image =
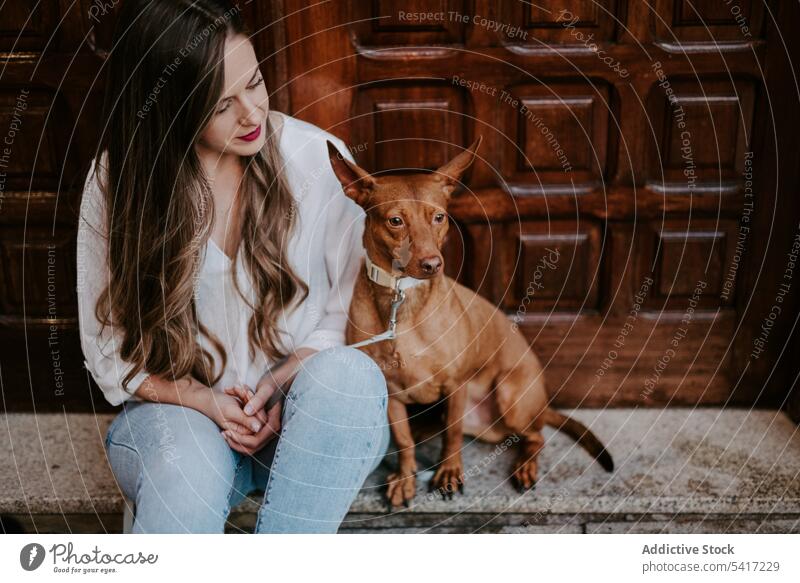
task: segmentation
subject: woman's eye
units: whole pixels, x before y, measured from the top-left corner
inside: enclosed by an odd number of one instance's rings
[[[390,225],[395,227],[400,226],[404,223],[403,222],[402,218],[397,216],[392,216],[394,217],[390,217],[388,221]]]
[[[437,223],[441,223],[444,221],[445,217],[446,216],[442,213],[437,213],[434,217],[434,222]]]
[[[231,100],[228,100],[216,110],[215,114],[221,114],[225,112],[230,106]],[[263,76],[251,85],[247,87],[248,90],[252,90],[265,82]]]

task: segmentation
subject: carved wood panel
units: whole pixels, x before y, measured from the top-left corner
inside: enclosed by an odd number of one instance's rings
[[[547,79],[541,84],[504,87],[502,101],[506,103],[504,126],[506,137],[502,171],[512,193],[522,195],[533,192],[541,192],[549,187],[561,185],[576,185],[582,189],[601,183],[606,172],[606,152],[609,130],[609,88],[602,85],[595,87],[587,83],[569,83]]]
[[[458,88],[450,86],[405,83],[398,85],[378,85],[362,89],[358,95],[353,123],[358,125],[359,143],[371,145],[364,152],[364,157],[370,168],[375,171],[399,168],[410,170],[432,170],[442,165],[458,152],[456,145],[463,143],[466,138],[465,129],[470,127],[465,96]]]
[[[713,0],[657,0],[656,10],[652,18],[656,39],[668,43],[704,43],[737,42],[745,43],[762,37],[763,31],[764,2],[756,0],[740,0],[733,2],[720,2]]]

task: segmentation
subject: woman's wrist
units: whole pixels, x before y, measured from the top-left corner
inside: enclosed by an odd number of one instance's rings
[[[210,394],[210,388],[192,377],[188,377],[176,381],[176,390],[179,404],[192,408],[207,415]]]
[[[302,367],[302,363],[318,351],[312,348],[303,347],[297,349],[292,353],[284,364],[285,370],[281,380],[281,384],[284,385],[290,381],[299,371]]]
[[[143,381],[134,394],[145,400],[154,402],[181,405],[195,409],[205,414],[209,408],[210,388],[192,377],[188,376],[181,379],[171,380],[165,379],[159,375],[150,374]]]
[[[312,348],[301,347],[297,349],[287,356],[284,361],[266,371],[257,384],[255,393],[251,401],[247,403],[244,410],[246,414],[251,415],[256,411],[262,408],[271,410],[277,402],[281,401],[292,382],[294,377],[301,367],[302,362],[318,351]]]
[[[309,347],[302,347],[295,350],[290,356],[290,358],[295,366],[306,360],[312,355],[319,351]]]
[[[258,381],[257,386],[272,379],[275,371],[282,369],[288,370],[293,369],[310,356],[318,351],[316,349],[305,347],[301,347],[290,353],[280,365],[271,367],[266,371]]]

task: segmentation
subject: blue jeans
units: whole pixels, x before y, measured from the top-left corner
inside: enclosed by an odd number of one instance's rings
[[[255,527],[255,533],[335,533],[368,475],[379,465],[389,445],[386,380],[377,364],[362,351],[340,345],[311,355],[297,374],[283,405],[281,433],[252,457],[229,448],[215,422],[195,409],[171,404],[127,401],[107,431],[105,443],[110,465],[121,489],[135,504],[134,533],[222,533],[231,508],[255,490],[265,491]]]

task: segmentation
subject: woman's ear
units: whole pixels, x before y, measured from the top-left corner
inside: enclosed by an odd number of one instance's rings
[[[435,171],[435,180],[443,182],[443,188],[448,197],[458,186],[463,173],[467,170],[474,160],[477,151],[482,141],[482,136],[478,136],[478,138],[464,151]]]
[[[357,165],[345,158],[331,142],[327,141],[328,152],[331,165],[334,172],[341,184],[345,194],[360,206],[365,207],[370,195],[376,184],[375,179],[367,172]]]

